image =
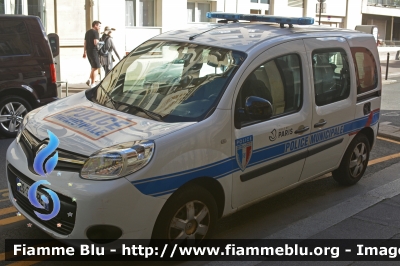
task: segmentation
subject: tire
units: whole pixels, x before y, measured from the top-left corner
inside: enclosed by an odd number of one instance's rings
[[[370,153],[370,145],[368,140],[366,136],[361,134],[355,137],[350,144],[347,149],[343,157],[339,168],[332,172],[333,178],[341,185],[345,185],[347,186],[356,184],[360,180],[364,173],[368,164],[369,157]]]
[[[23,120],[23,118],[28,112],[32,110],[31,105],[24,99],[18,96],[7,96],[0,100],[0,134],[4,136],[9,138],[16,137],[19,127]]]
[[[153,230],[153,239],[164,239],[171,243],[174,243],[186,245],[197,245],[203,241],[210,238],[217,222],[217,206],[215,200],[209,191],[198,185],[189,185],[172,195],[165,204],[158,217]],[[189,213],[188,208],[194,208],[194,212]],[[202,217],[197,218],[200,214]],[[193,217],[188,217],[190,214]]]

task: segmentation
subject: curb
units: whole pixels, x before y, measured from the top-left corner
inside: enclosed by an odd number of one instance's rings
[[[394,140],[399,141],[400,141],[400,127],[384,124],[380,123],[379,125],[378,136]]]
[[[382,80],[382,85],[392,84],[397,82],[397,80]]]

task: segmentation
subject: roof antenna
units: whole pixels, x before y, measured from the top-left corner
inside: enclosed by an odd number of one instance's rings
[[[203,34],[215,29],[226,25],[227,24],[221,24],[223,25],[219,25],[203,32],[199,33],[195,35],[190,36],[189,39],[189,40],[193,40],[197,37]]]

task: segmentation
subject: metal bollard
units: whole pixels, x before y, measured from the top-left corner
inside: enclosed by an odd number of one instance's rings
[[[385,80],[387,80],[388,76],[389,62],[390,55],[391,54],[387,53],[387,60],[386,69],[386,73]]]
[[[59,81],[55,82],[58,84],[62,84],[65,83],[66,85],[66,98],[68,95],[68,81]],[[62,86],[61,88],[61,93],[62,95]],[[59,96],[61,97],[61,95]]]

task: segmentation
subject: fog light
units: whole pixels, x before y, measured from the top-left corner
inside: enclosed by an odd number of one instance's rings
[[[100,244],[105,244],[110,243],[118,239],[122,236],[122,230],[119,228],[115,226],[109,225],[96,225],[89,228],[86,233],[88,239],[95,243]]]

